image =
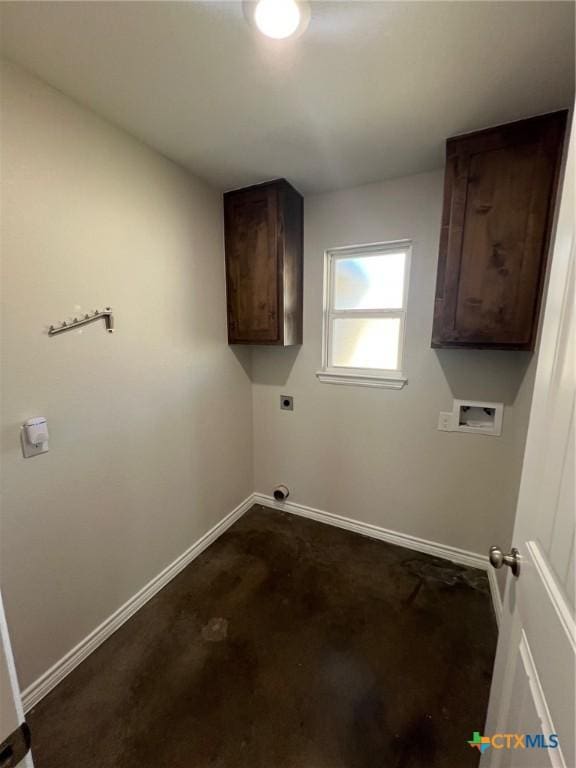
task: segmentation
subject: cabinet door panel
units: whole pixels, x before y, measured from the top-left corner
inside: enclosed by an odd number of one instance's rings
[[[448,140],[444,209],[442,223],[432,346],[461,346],[509,349],[529,349],[533,347],[552,216],[555,189],[566,114],[554,113]]]
[[[274,189],[264,188],[250,193],[229,197],[226,208],[226,236],[229,339],[230,343],[258,341],[276,342],[279,338],[279,310],[277,240],[277,195]]]
[[[545,168],[539,174],[537,161],[538,146],[527,144],[494,150],[471,158],[462,250],[461,279],[459,283],[455,327],[457,333],[466,338],[486,338],[495,343],[525,343],[529,341],[538,274],[537,267],[544,238],[545,212],[539,202],[549,198],[553,169]]]

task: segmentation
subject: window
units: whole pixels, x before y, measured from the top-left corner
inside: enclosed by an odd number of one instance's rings
[[[407,241],[333,249],[325,253],[324,292],[323,368],[316,375],[324,382],[400,388],[407,382],[402,371],[404,337],[411,244]]]

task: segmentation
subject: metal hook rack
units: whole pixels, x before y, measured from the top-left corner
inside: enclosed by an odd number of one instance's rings
[[[86,325],[102,318],[105,322],[106,330],[110,333],[114,333],[114,321],[112,309],[109,307],[102,311],[96,310],[90,314],[85,314],[83,318],[75,317],[73,321],[68,322],[64,321],[60,326],[56,327],[51,325],[48,332],[49,337]]]

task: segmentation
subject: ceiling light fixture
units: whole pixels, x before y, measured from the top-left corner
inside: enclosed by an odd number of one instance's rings
[[[280,40],[290,37],[302,31],[308,21],[307,4],[297,0],[259,0],[255,6],[252,3],[253,15],[253,22],[261,33],[271,38]]]
[[[295,0],[259,0],[256,6],[254,14],[255,23],[260,31],[267,36],[276,39],[283,39],[291,36],[297,29],[300,22],[300,11]]]

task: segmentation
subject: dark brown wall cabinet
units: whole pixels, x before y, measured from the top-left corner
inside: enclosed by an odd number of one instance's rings
[[[224,200],[228,323],[228,340],[230,344],[294,345],[302,343],[303,197],[284,179],[279,180],[225,193]]]
[[[454,347],[531,350],[534,345],[554,204],[567,112],[557,112],[449,139],[447,143],[446,173],[432,342],[433,347]]]

